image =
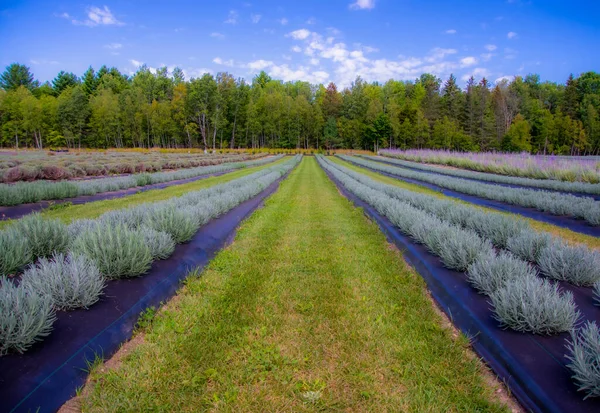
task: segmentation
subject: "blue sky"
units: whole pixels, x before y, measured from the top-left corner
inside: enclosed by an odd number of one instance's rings
[[[504,77],[538,72],[543,80],[564,82],[569,74],[600,69],[600,1],[507,0],[451,1],[360,0],[244,1],[157,1],[153,0],[107,1],[8,1],[0,0],[0,66],[16,62],[27,64],[39,80],[51,80],[59,70],[71,71],[80,76],[90,65],[97,69],[104,63],[131,75],[143,62],[152,68],[181,66],[187,77],[224,71],[249,79],[261,70],[286,81],[304,80],[319,84],[333,81],[345,87],[358,75],[369,81],[384,81],[390,78],[402,80],[414,79],[424,72],[433,73],[445,80],[453,72],[461,84],[472,74],[478,79],[484,76],[493,82]]]

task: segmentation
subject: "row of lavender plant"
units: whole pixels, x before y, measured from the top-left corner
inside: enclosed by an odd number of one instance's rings
[[[414,200],[418,198],[404,197],[391,186],[380,183],[320,157],[319,163],[351,192],[372,206],[387,218],[403,232],[427,247],[429,251],[438,256],[446,267],[465,272],[468,280],[479,292],[489,296],[495,317],[501,325],[518,331],[539,334],[553,334],[573,330],[580,317],[571,293],[560,289],[558,285],[537,276],[537,271],[528,261],[508,251],[495,251],[492,241],[508,244],[511,237],[518,237],[517,228],[506,222],[496,225],[496,229],[489,232],[490,238],[471,228],[485,228],[486,218],[482,215],[472,221],[471,225],[456,225],[449,218],[455,212],[461,216],[461,209],[454,210],[451,205],[438,204],[433,210],[440,211],[450,208],[443,218],[412,205],[407,199]],[[575,363],[570,366],[576,374],[576,381],[588,395],[593,395],[600,390],[600,373],[589,369],[589,365]],[[585,351],[588,336],[587,329],[593,329],[596,324],[588,324],[580,334],[574,333],[570,347]],[[570,357],[577,353],[572,352]]]
[[[236,154],[212,154],[166,153],[154,152],[148,153],[126,152],[90,152],[60,153],[36,151],[25,151],[15,155],[6,155],[0,156],[0,182],[7,183],[22,181],[42,180],[61,180],[65,179],[151,172],[157,172],[167,169],[179,169],[214,165],[224,162],[243,161],[250,160],[264,155]]]
[[[462,178],[474,179],[483,181],[536,188],[567,192],[597,195],[600,194],[600,184],[594,184],[583,182],[567,182],[563,181],[526,178],[471,171],[462,169],[450,169],[409,161],[405,161],[396,158],[387,156],[383,157],[370,156],[364,155],[365,158],[377,161],[383,161],[395,164],[400,166]]]
[[[357,157],[351,157],[343,155],[339,155],[342,159],[379,171],[392,174],[399,177],[417,180],[478,197],[504,202],[509,204],[532,208],[555,215],[564,215],[582,219],[594,226],[600,225],[600,203],[591,198],[547,191],[505,187],[468,180],[416,171],[371,161]]]
[[[110,177],[91,180],[50,182],[46,181],[22,182],[14,184],[0,184],[0,206],[10,206],[47,200],[59,200],[84,195],[92,195],[100,193],[125,189],[159,183],[167,182],[234,170],[248,167],[257,166],[278,160],[282,155],[274,156],[251,161],[224,163],[217,165],[185,169],[172,172],[158,172],[150,174],[145,173],[119,177]]]
[[[519,257],[538,266],[543,274],[550,278],[567,282],[579,286],[592,286],[600,282],[600,252],[590,249],[583,245],[572,246],[560,238],[554,238],[548,233],[533,230],[527,221],[518,217],[490,211],[485,211],[477,207],[439,198],[431,195],[409,191],[396,186],[376,182],[364,175],[338,165],[347,175],[388,195],[425,211],[445,221],[476,232],[481,236],[489,239],[495,247],[508,250]]]
[[[441,164],[483,172],[539,179],[551,179],[563,181],[578,181],[592,183],[600,183],[600,159],[596,157],[572,157],[533,155],[526,153],[517,154],[490,152],[460,152],[440,150],[381,150],[382,155],[418,162]]]
[[[298,164],[301,159],[299,155],[292,159],[230,182],[151,204],[144,204],[131,208],[107,212],[98,218],[75,221],[68,226],[57,220],[46,220],[37,214],[24,218],[0,233],[0,269],[3,275],[19,273],[26,265],[31,264],[20,277],[0,277],[0,355],[10,351],[24,352],[35,342],[50,334],[57,311],[90,306],[99,300],[107,280],[141,276],[149,270],[153,260],[169,258],[177,244],[189,241],[201,226],[245,201],[255,196]]]

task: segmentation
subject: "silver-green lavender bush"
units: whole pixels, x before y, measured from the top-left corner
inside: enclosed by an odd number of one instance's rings
[[[42,296],[48,296],[52,298],[53,304],[56,309],[67,310],[78,308],[87,308],[98,301],[105,286],[105,280],[96,266],[90,259],[83,255],[70,254],[55,254],[51,259],[41,258],[37,263],[26,270],[22,276],[21,285],[26,289]]]
[[[556,240],[551,243],[542,249],[538,260],[538,264],[542,273],[547,276],[556,279],[565,281],[580,286],[593,286],[596,282],[600,281],[600,253],[596,251],[590,251],[586,246],[571,246],[564,242]]]
[[[50,334],[54,322],[56,318],[51,297],[38,295],[27,290],[22,286],[17,286],[10,280],[0,278],[0,356],[10,351],[23,353],[37,341]]]
[[[176,244],[171,235],[165,232],[155,230],[146,226],[141,226],[139,232],[145,241],[150,250],[151,254],[154,259],[167,259],[174,251]]]
[[[538,262],[542,250],[551,242],[552,238],[548,233],[541,233],[529,229],[521,231],[521,233],[508,239],[507,244],[507,249],[517,256],[527,261],[534,262]]]
[[[491,251],[490,252],[479,256],[476,261],[469,266],[467,273],[467,278],[472,285],[482,293],[488,295],[505,286],[507,282],[515,279],[537,275],[537,271],[529,264],[504,251],[497,252]]]
[[[0,232],[0,276],[5,276],[17,273],[26,265],[32,261],[33,257],[30,245],[27,237],[21,232],[14,227],[10,227]]]
[[[571,331],[571,340],[567,342],[567,358],[570,362],[567,366],[573,373],[572,378],[578,387],[578,390],[586,393],[585,400],[589,397],[600,397],[600,330],[595,321],[588,321],[578,330]]]
[[[569,291],[561,292],[557,285],[548,280],[533,276],[526,276],[508,281],[505,286],[493,292],[490,296],[495,318],[505,327],[509,327],[517,331],[548,335],[568,331],[572,329],[580,316],[573,299],[573,294]]]
[[[129,229],[122,225],[112,226],[103,226],[99,224],[92,229],[86,230],[73,242],[72,252],[82,254],[93,260],[104,276],[111,279],[135,277],[146,273],[150,268],[152,260],[152,254],[144,239],[137,231]]]
[[[179,244],[189,241],[198,230],[199,224],[192,215],[174,207],[165,207],[163,208],[156,208],[148,213],[144,224],[152,229],[170,234],[174,241]]]
[[[31,249],[34,258],[44,257],[48,257],[55,253],[65,252],[70,244],[69,232],[67,226],[59,220],[42,218],[40,214],[35,213],[27,216],[19,220],[14,224],[15,230],[19,231],[28,239]]]

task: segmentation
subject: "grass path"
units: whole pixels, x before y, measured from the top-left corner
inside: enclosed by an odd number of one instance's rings
[[[398,251],[390,247],[376,225],[368,221],[361,211],[340,195],[313,158],[305,158],[274,195],[240,229],[234,243],[218,255],[201,275],[190,277],[178,295],[161,310],[144,330],[140,344],[130,349],[114,369],[95,368],[82,398],[84,411],[217,411],[222,412],[385,411],[506,411],[496,400],[495,388],[484,377],[484,366],[470,352],[467,340],[447,327],[428,297],[423,279],[406,265]]]
[[[329,157],[328,159],[355,171],[365,175],[380,182],[400,187],[414,192],[418,192],[438,197],[443,199],[468,205],[487,211],[510,215],[526,221],[534,230],[541,231],[545,231],[555,236],[560,237],[571,243],[577,243],[586,245],[591,248],[600,249],[600,238],[589,235],[583,234],[564,228],[553,225],[549,223],[538,221],[534,219],[521,216],[517,214],[513,214],[477,205],[458,199],[450,197],[426,187],[404,181],[400,178],[396,179],[353,164],[336,157]]]
[[[92,219],[97,217],[108,211],[138,205],[143,203],[159,201],[174,197],[181,196],[187,192],[194,191],[220,184],[242,177],[285,161],[286,157],[277,161],[255,167],[245,168],[240,169],[221,175],[211,177],[188,183],[170,186],[162,189],[156,189],[138,193],[120,198],[90,202],[85,204],[71,205],[54,209],[46,209],[41,213],[44,218],[52,218],[61,220],[67,224],[74,220],[88,218]],[[10,224],[11,221],[2,221],[0,224],[0,229],[5,226]]]

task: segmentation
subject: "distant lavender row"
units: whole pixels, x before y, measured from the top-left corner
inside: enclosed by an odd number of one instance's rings
[[[465,170],[461,169],[447,168],[414,162],[388,157],[362,155],[362,157],[368,159],[376,161],[380,161],[412,169],[416,169],[424,171],[462,178],[471,179],[479,181],[504,184],[566,192],[597,195],[600,195],[600,184],[594,184],[583,182],[568,182],[549,179],[537,179],[509,176]]]
[[[506,175],[539,179],[553,179],[562,181],[577,182],[600,183],[600,159],[596,157],[574,157],[531,155],[526,153],[516,154],[489,152],[474,153],[468,152],[459,152],[439,150],[381,150],[380,155],[401,159],[418,162],[439,164],[478,171]]]
[[[62,180],[76,178],[106,176],[118,174],[151,173],[169,169],[181,169],[215,165],[226,162],[251,160],[263,155],[237,154],[218,155],[214,154],[162,153],[158,152],[145,153],[129,152],[89,152],[59,153],[36,151],[26,151],[13,155],[0,157],[0,182],[7,183],[40,180]]]
[[[216,173],[231,171],[238,169],[265,164],[280,159],[282,155],[274,157],[267,157],[252,161],[223,163],[218,165],[184,169],[173,172],[142,173],[119,177],[111,177],[80,181],[66,181],[52,182],[46,181],[20,182],[13,184],[0,184],[0,205],[9,206],[37,202],[44,200],[54,200],[65,199],[83,195],[93,195],[101,193],[178,180]]]

